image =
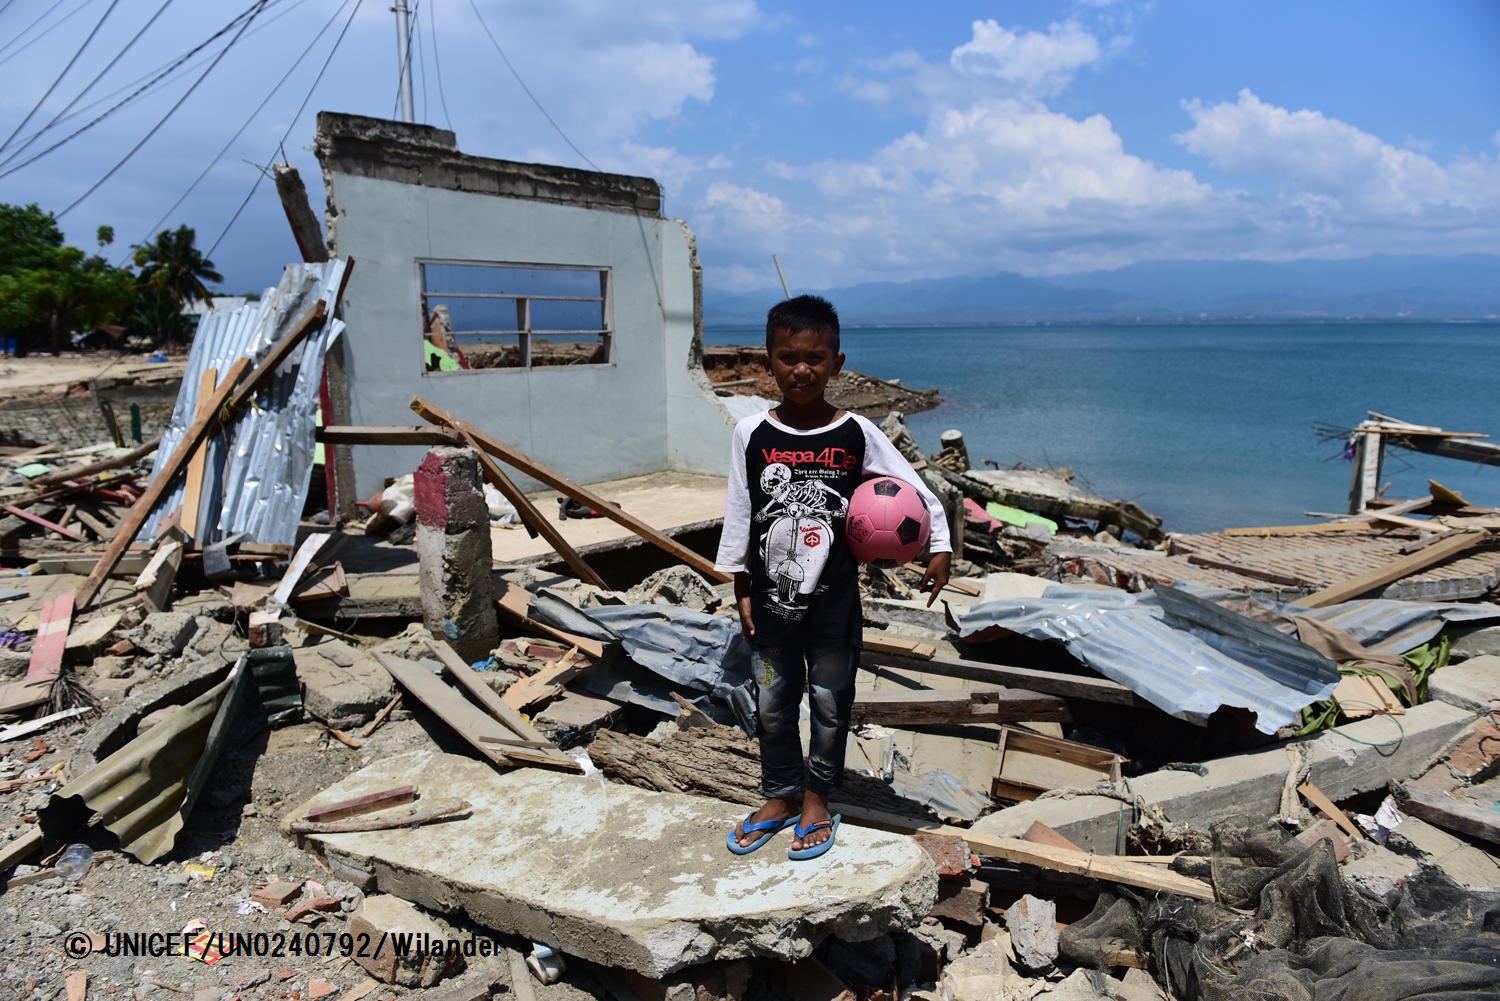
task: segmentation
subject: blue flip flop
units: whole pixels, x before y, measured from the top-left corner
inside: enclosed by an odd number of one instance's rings
[[[780,831],[797,824],[800,819],[800,815],[778,820],[768,820],[752,823],[753,811],[745,819],[742,825],[742,832],[746,834],[765,832],[748,846],[738,845],[733,828],[726,836],[726,844],[729,850],[738,855],[748,854],[760,848]]]
[[[817,845],[801,849],[788,849],[788,859],[799,861],[815,858],[827,852],[833,845],[841,819],[840,813],[834,813],[829,820],[817,822],[805,828],[799,822],[794,827],[794,835],[800,839],[821,828],[830,828],[830,837]]]

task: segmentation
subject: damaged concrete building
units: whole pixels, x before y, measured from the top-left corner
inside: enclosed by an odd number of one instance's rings
[[[693,235],[683,222],[662,216],[662,189],[651,179],[484,158],[459,153],[452,131],[324,111],[319,115],[316,150],[325,174],[329,247],[356,264],[342,306],[350,334],[347,365],[348,413],[334,422],[371,426],[410,424],[409,400],[418,395],[486,427],[539,461],[589,483],[668,470],[723,475],[729,413],[712,393],[701,369],[701,276]],[[388,479],[410,472],[422,457],[414,448],[354,445],[355,497],[378,493]],[[433,366],[423,356],[430,337],[444,353],[473,355],[472,368]]]

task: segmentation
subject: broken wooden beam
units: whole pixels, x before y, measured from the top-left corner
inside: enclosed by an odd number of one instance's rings
[[[951,724],[993,723],[1032,721],[1068,721],[1072,718],[1067,703],[1060,697],[1016,689],[1004,689],[997,691],[976,691],[956,689],[922,689],[918,690],[856,694],[852,720],[894,727]]]
[[[417,798],[418,788],[413,785],[406,785],[314,807],[304,813],[302,820],[312,822],[332,821],[385,809],[392,806],[410,802]]]
[[[599,641],[562,630],[529,616],[529,610],[532,597],[526,589],[496,579],[497,600],[500,610],[513,620],[531,631],[574,647],[594,661],[602,659],[605,652],[603,644]]]
[[[472,804],[460,799],[451,799],[437,802],[432,805],[398,813],[379,816],[364,815],[356,818],[323,822],[295,821],[288,825],[288,830],[295,834],[363,832],[415,826],[469,810]]]
[[[426,426],[362,426],[330,425],[317,429],[314,439],[327,445],[442,445],[457,446],[462,444],[462,436],[456,432],[442,427]]]
[[[540,534],[562,558],[575,575],[584,581],[605,590],[609,590],[609,585],[540,512],[502,470],[492,457],[486,453],[472,434],[463,431],[462,436],[465,442],[477,455],[481,472],[486,480],[498,490],[514,508],[532,537]]]
[[[928,659],[920,659],[866,650],[861,657],[862,664],[889,667],[939,676],[990,683],[1002,687],[1012,687],[1035,692],[1104,703],[1134,706],[1149,705],[1125,686],[1109,679],[1019,667],[988,662],[938,656]]]
[[[413,397],[411,407],[418,415],[432,423],[449,427],[471,438],[482,450],[531,477],[589,506],[714,581],[727,582],[730,578],[714,568],[713,561],[691,550],[639,519],[612,504],[586,487],[571,481],[475,426],[418,397]]]
[[[1177,894],[1204,901],[1215,901],[1214,890],[1210,885],[1199,880],[1154,866],[1125,861],[1113,856],[1105,856],[1012,838],[989,835],[958,827],[934,823],[914,824],[907,818],[840,804],[839,808],[845,821],[899,833],[933,832],[961,837],[975,854],[1150,890]]]
[[[497,733],[489,729],[480,732],[482,737],[493,736],[503,738],[516,737],[528,743],[527,747],[519,748],[508,744],[505,754],[520,761],[581,773],[582,766],[545,739],[519,712],[501,700],[474,668],[464,662],[447,643],[439,640],[428,640],[427,647],[443,664],[447,674],[494,720],[509,733]],[[530,741],[542,743],[541,749],[531,749]]]
[[[1304,607],[1320,608],[1350,600],[1478,547],[1493,538],[1490,532],[1466,531],[1425,547],[1417,552],[1404,556],[1324,589],[1295,600],[1292,604]]]
[[[1464,803],[1450,795],[1439,794],[1423,788],[1415,783],[1393,783],[1391,790],[1397,805],[1406,814],[1451,831],[1482,840],[1492,845],[1500,845],[1500,812],[1474,803]]]

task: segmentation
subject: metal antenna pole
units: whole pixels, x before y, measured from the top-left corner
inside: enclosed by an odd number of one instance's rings
[[[394,0],[394,5],[391,9],[397,16],[397,37],[400,92],[400,102],[402,121],[409,123],[414,123],[414,106],[409,49],[409,16],[405,0]]]

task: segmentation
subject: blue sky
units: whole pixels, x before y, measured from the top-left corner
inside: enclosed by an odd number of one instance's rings
[[[1199,1],[801,4],[747,0],[407,0],[414,8],[417,120],[454,130],[464,153],[650,175],[664,184],[667,214],[685,219],[697,234],[708,288],[742,289],[774,286],[773,252],[799,288],[1004,271],[1046,276],[1153,260],[1338,258],[1380,253],[1500,253],[1500,5],[1489,0],[1209,3]],[[284,157],[300,168],[318,210],[324,206],[312,139],[318,109],[396,118],[395,33],[389,0],[269,0],[233,46],[209,69],[228,35],[80,135],[24,165],[254,5],[251,0],[0,0],[0,174],[0,202],[36,203],[60,215],[69,242],[92,249],[99,224],[115,227],[114,260],[162,227],[190,224],[235,292],[269,286],[296,252],[269,181],[251,190],[263,167]]]

